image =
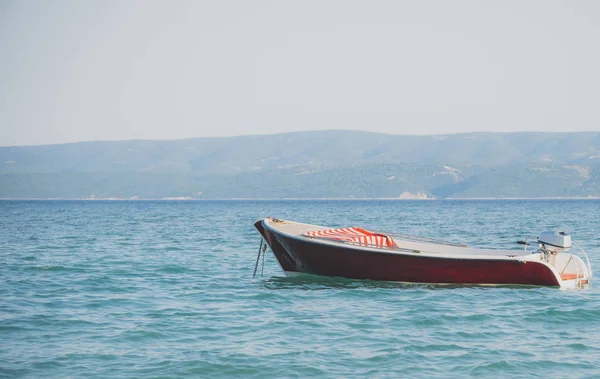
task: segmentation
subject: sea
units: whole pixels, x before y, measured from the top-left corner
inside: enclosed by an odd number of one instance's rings
[[[201,378],[235,377],[254,378],[356,377],[392,378],[405,377],[446,378],[471,376],[486,377],[600,378],[600,281],[580,290],[533,287],[496,287],[419,285],[310,276],[286,278],[271,252],[255,266],[260,238],[252,223],[267,216],[335,227],[352,226],[437,238],[480,247],[522,249],[516,240],[533,239],[543,230],[566,230],[587,250],[593,267],[600,272],[600,200],[467,200],[395,201],[391,200],[181,201],[93,201],[0,201],[0,378]]]

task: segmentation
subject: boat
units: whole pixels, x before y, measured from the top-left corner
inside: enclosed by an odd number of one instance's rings
[[[358,227],[333,228],[283,220],[269,217],[257,221],[254,225],[266,243],[261,239],[262,257],[268,244],[286,276],[309,274],[322,276],[397,282],[442,285],[482,285],[551,286],[565,288],[582,288],[588,285],[593,275],[587,253],[568,233],[556,231],[545,232],[532,242],[518,241],[524,248],[516,250],[481,249],[435,239],[394,233],[379,232]],[[586,261],[572,251],[572,245],[576,245]],[[261,253],[260,248],[257,263]]]

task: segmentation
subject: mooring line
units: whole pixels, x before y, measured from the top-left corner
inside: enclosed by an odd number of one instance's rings
[[[253,279],[256,275],[257,270],[260,260],[261,253],[264,249],[263,248],[264,239],[262,238],[261,238],[259,247],[258,254],[255,265],[253,273]],[[264,259],[263,257],[263,261],[264,262]],[[263,265],[265,264],[263,263]]]

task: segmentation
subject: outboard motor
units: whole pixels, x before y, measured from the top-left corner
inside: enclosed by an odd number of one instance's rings
[[[560,231],[551,231],[547,232],[543,232],[538,238],[538,242],[544,246],[546,250],[556,252],[556,253],[566,251],[570,249],[572,244],[571,237],[568,233]]]
[[[538,237],[538,241],[540,245],[539,251],[544,253],[544,257],[547,262],[552,261],[551,263],[554,264],[554,259],[552,259],[557,253],[568,251],[571,247],[572,244],[571,237],[568,233],[560,231],[547,231],[549,232],[544,232]]]

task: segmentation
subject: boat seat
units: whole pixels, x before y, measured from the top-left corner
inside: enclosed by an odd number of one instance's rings
[[[393,248],[397,248],[395,241],[390,237],[384,234],[376,233],[357,227],[350,227],[348,228],[342,228],[322,230],[311,231],[303,233],[303,236],[321,238],[339,241],[349,242],[369,246]]]

